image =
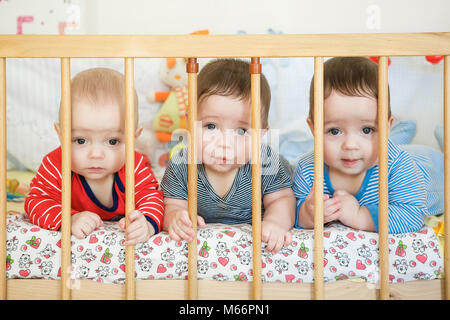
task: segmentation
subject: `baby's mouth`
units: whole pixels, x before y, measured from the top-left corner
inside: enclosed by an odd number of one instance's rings
[[[88,172],[96,173],[101,172],[105,169],[101,167],[90,167],[86,169],[88,170]]]
[[[227,158],[225,157],[219,157],[214,160],[216,160],[216,164],[227,164]]]
[[[361,159],[348,158],[346,159],[341,159],[342,163],[347,167],[351,167],[357,164],[360,160]]]

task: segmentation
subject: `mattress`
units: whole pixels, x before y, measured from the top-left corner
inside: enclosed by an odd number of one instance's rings
[[[252,259],[252,227],[246,224],[238,225],[209,224],[204,228],[199,228],[197,240],[198,279],[225,281],[252,281],[253,264]],[[30,223],[26,214],[7,214],[7,279],[24,278],[35,278],[60,279],[61,232],[46,230]],[[377,283],[379,279],[378,254],[378,233],[357,231],[337,223],[324,226],[323,238],[324,242],[324,280],[328,282],[344,279],[362,279],[370,283]],[[89,279],[104,283],[123,283],[125,279],[125,249],[122,244],[124,240],[124,234],[115,222],[105,222],[103,226],[81,241],[72,236],[71,247],[72,279]],[[443,269],[439,241],[431,227],[426,226],[421,230],[413,233],[389,235],[389,279],[391,283],[419,280],[431,280],[441,276]],[[275,254],[266,251],[262,242],[262,278],[264,282],[287,282],[308,283],[314,281],[314,231],[293,229],[293,242]],[[187,257],[188,251],[186,241],[172,241],[165,231],[153,236],[146,242],[135,246],[135,279],[186,279],[188,267]]]

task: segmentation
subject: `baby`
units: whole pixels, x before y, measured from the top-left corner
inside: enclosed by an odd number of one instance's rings
[[[158,190],[158,183],[154,176],[148,158],[135,151],[135,196],[136,210],[129,214],[129,226],[125,228],[125,154],[124,115],[125,109],[124,76],[116,71],[104,68],[94,68],[79,73],[71,81],[72,128],[71,137],[71,163],[72,167],[71,200],[71,232],[77,238],[83,238],[102,225],[104,220],[118,221],[119,226],[126,232],[125,246],[147,241],[154,234],[161,230],[164,211],[163,196],[162,191]],[[31,222],[46,229],[59,230],[61,222],[61,146],[44,157],[36,176],[31,183],[31,190],[25,201],[25,210]],[[136,92],[134,92],[135,108],[135,138],[142,134],[142,127],[138,126],[138,102]],[[61,141],[61,129],[59,123],[55,123],[55,129]]]
[[[200,125],[197,137],[198,176],[197,180],[198,194],[198,224],[201,228],[207,223],[218,223],[231,224],[252,223],[252,181],[250,157],[251,149],[251,86],[248,62],[231,59],[220,59],[209,62],[198,75],[198,121]],[[294,223],[295,200],[291,187],[291,178],[289,174],[289,164],[267,145],[261,145],[261,160],[262,174],[261,178],[263,218],[262,223],[262,241],[267,242],[266,250],[275,253],[292,241],[290,232]],[[187,210],[188,206],[187,163],[187,149],[181,149],[173,154],[161,182],[166,210],[164,226],[172,239],[192,241],[194,232]],[[261,75],[261,125],[263,134],[267,131],[270,100],[270,89],[265,76]]]
[[[378,121],[377,117],[378,81],[378,68],[376,63],[366,58],[333,58],[324,62],[324,223],[335,221],[356,229],[378,232]],[[425,215],[437,214],[430,209],[430,204],[438,198],[443,198],[443,190],[430,197],[430,174],[417,159],[388,139],[388,192],[389,204],[388,221],[390,233],[400,233],[416,231],[423,227]],[[294,178],[293,189],[297,202],[295,228],[313,228],[314,208],[313,192],[314,180],[314,153],[310,152],[300,157]],[[312,132],[314,127],[313,118],[314,94],[313,81],[311,81],[310,94],[310,112],[307,122]],[[393,119],[389,105],[388,120],[388,128],[392,127]]]

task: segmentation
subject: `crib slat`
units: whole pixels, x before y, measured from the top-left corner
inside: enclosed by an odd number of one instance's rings
[[[380,298],[384,300],[389,299],[389,269],[388,234],[388,57],[380,55],[378,65],[378,141],[379,173],[379,257],[380,279]]]
[[[135,129],[134,88],[134,58],[125,58],[125,144],[126,155],[125,172],[126,177],[125,198],[125,204],[126,228],[129,224],[128,217],[131,212],[135,210],[135,165],[134,144]],[[126,246],[126,290],[125,295],[127,300],[136,300],[135,277],[135,256],[134,245]]]
[[[61,195],[62,211],[61,238],[61,299],[66,300],[71,300],[70,278],[71,266],[71,98],[70,75],[70,58],[61,58],[61,113],[60,117],[61,129],[62,167],[62,197]]]
[[[4,301],[7,297],[6,278],[6,264],[4,263],[6,260],[6,212],[7,208],[6,195],[6,171],[7,167],[6,160],[7,155],[6,125],[7,125],[6,118],[6,58],[0,58],[0,261],[3,263],[0,263],[0,299]]]
[[[444,176],[445,203],[444,201],[445,208],[444,219],[445,240],[444,247],[444,262],[445,284],[445,299],[450,300],[450,235],[448,231],[450,228],[450,159],[450,56],[445,56],[444,61]]]
[[[189,103],[188,110],[188,124],[189,128],[188,151],[188,212],[194,231],[194,235],[193,239],[188,245],[188,300],[194,300],[198,299],[197,261],[197,160],[196,155],[197,145],[196,141],[197,133],[196,127],[197,113],[197,82],[198,64],[196,58],[189,58],[186,66],[188,75],[188,99]]]
[[[315,57],[314,60],[314,182],[314,242],[314,270],[315,274],[314,283],[314,299],[319,300],[324,300],[324,289],[323,268],[324,264],[323,241],[323,166],[324,157],[323,152],[323,128],[324,124],[323,105],[324,90],[323,85],[323,57]]]
[[[254,300],[258,300],[262,299],[262,275],[261,267],[262,263],[261,244],[261,173],[260,150],[261,110],[261,95],[260,91],[261,69],[260,58],[251,58],[250,72],[251,74],[251,102],[252,144],[252,159],[251,163],[252,171],[252,234],[253,240],[252,244],[253,252],[253,293],[252,297]]]

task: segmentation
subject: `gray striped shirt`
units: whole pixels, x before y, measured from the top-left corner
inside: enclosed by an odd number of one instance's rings
[[[197,181],[197,203],[198,215],[202,216],[206,223],[214,223],[235,224],[246,223],[251,224],[252,216],[252,188],[251,163],[249,162],[239,168],[236,175],[233,183],[229,191],[222,198],[217,194],[208,180],[203,164],[197,164],[197,170],[198,174]],[[286,188],[291,188],[291,178],[289,174],[290,170],[288,162],[276,153],[273,149],[266,145],[261,145],[261,190],[262,196]],[[183,149],[174,153],[168,164],[160,185],[165,197],[186,200],[188,199],[188,178],[187,149]],[[262,203],[262,215],[265,210]]]

